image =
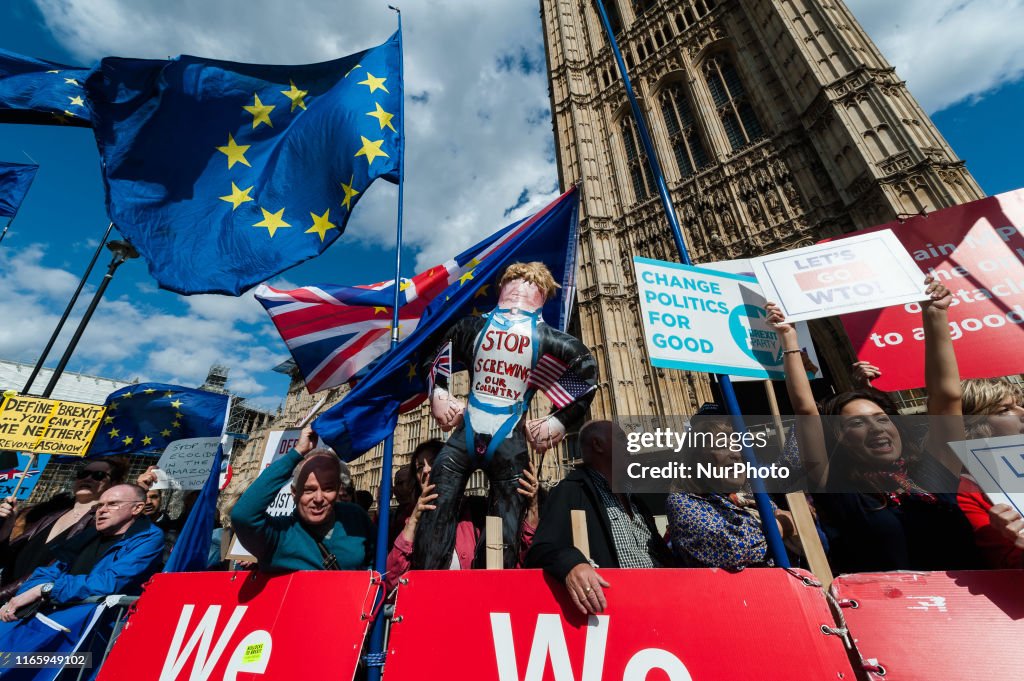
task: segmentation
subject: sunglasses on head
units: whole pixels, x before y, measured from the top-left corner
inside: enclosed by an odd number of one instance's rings
[[[81,469],[76,475],[76,480],[83,480],[87,478],[90,478],[95,481],[101,481],[110,477],[110,474],[104,471]]]

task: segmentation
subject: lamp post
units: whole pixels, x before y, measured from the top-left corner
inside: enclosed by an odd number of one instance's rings
[[[113,256],[103,280],[93,297],[70,342],[43,393],[41,397],[48,398],[52,394],[58,380],[65,368],[107,287],[112,279],[117,268],[127,260],[139,257],[138,251],[128,242],[119,240],[106,243],[107,248],[112,251]]]

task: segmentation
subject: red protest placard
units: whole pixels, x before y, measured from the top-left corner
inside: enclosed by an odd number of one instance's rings
[[[254,678],[288,681],[301,678],[353,678],[370,619],[363,616],[370,612],[379,587],[372,572],[319,571],[270,576],[260,573],[234,572],[157,574],[148,584],[100,673],[99,680],[145,679],[180,680]]]
[[[931,273],[952,291],[954,298],[949,312],[950,328],[962,378],[994,377],[1024,372],[1024,354],[1015,351],[1024,344],[1024,219],[1024,190],[1018,190],[896,222],[888,223],[860,233],[891,229],[925,274]],[[899,390],[924,386],[923,345],[920,308],[913,304],[845,315],[840,317],[859,358],[880,367],[884,375],[872,384],[883,390]]]
[[[1023,663],[1020,641],[1024,635],[1024,579],[1021,570],[991,571],[875,573],[842,576],[835,579],[831,588],[839,602],[860,656],[876,671],[867,675],[872,680],[931,681],[939,679],[984,679],[988,681],[1019,681]]]
[[[443,678],[483,681],[596,681],[600,679],[666,679],[670,681],[833,679],[854,679],[841,639],[822,632],[821,625],[834,626],[822,588],[802,581],[803,572],[778,569],[747,569],[735,574],[716,569],[667,570],[600,570],[600,574],[613,585],[606,592],[610,606],[601,616],[583,617],[570,602],[564,587],[536,570],[407,572],[408,584],[399,587],[385,666],[385,678],[417,679],[443,669]]]

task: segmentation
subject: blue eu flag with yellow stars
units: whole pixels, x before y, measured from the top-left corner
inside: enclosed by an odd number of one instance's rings
[[[67,66],[57,63],[20,55],[0,49],[0,123],[24,123],[66,125],[85,127],[91,126],[91,112],[84,88],[90,69]]]
[[[26,195],[38,169],[37,165],[17,164],[0,161],[0,217],[13,218],[17,213],[20,206]]]
[[[402,96],[400,41],[398,32],[383,45],[330,62],[297,66],[251,65],[183,56],[167,61],[106,58],[85,85],[93,107],[94,130],[102,159],[109,215],[121,233],[137,248],[161,287],[184,294],[221,293],[236,295],[273,275],[321,253],[341,235],[353,209],[374,179],[380,177],[398,183],[403,134],[400,116]]]
[[[159,383],[143,383],[128,386],[110,394],[104,404],[108,408],[103,422],[97,431],[87,456],[98,456],[122,454],[160,454],[170,442],[186,438],[218,436],[222,434],[229,395]]]

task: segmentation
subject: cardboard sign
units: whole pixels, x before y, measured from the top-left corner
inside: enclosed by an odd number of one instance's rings
[[[158,573],[148,583],[99,674],[100,680],[143,679],[182,681],[201,679],[258,679],[290,681],[297,679],[351,679],[354,675],[380,581],[376,573],[365,571],[316,571],[274,576],[251,572]]]
[[[13,495],[15,488],[18,488],[17,499],[21,501],[27,500],[38,481],[50,458],[50,455],[36,455],[30,468],[29,463],[33,458],[31,454],[17,453],[17,467],[5,470],[0,470],[0,500]],[[24,478],[19,488],[17,484]]]
[[[191,490],[201,489],[210,475],[211,468],[221,437],[185,438],[171,442],[165,449],[157,465],[157,483],[153,484],[153,489],[166,489]],[[230,451],[226,445],[225,450]]]
[[[752,259],[755,275],[767,297],[778,304],[790,322],[880,308],[925,300],[924,275],[889,229],[870,234],[851,237]]]
[[[872,681],[924,681],[953,680],[1018,681],[1021,677],[1021,641],[1024,636],[1024,581],[1021,570],[869,573],[836,577],[831,588],[842,608],[856,651],[865,662],[866,677]]]
[[[637,257],[634,262],[647,348],[653,366],[761,378],[784,378],[782,348],[777,332],[766,324],[765,300],[756,281],[751,277]]]
[[[835,626],[821,586],[806,586],[801,578],[806,572],[749,568],[737,573],[714,569],[603,569],[598,571],[612,586],[606,592],[609,607],[600,616],[582,616],[569,599],[565,586],[536,570],[409,571],[407,584],[399,586],[385,665],[385,678],[412,679],[423,677],[425,660],[443,659],[444,678],[483,681],[555,681],[612,679],[689,681],[827,679],[855,679],[840,638],[822,633],[821,626]],[[440,612],[445,620],[458,626],[454,644],[451,627],[438,625]],[[452,651],[440,658],[438,651]]]
[[[105,407],[91,404],[5,394],[0,410],[0,449],[71,456],[84,456],[105,414]]]
[[[259,472],[264,470],[273,462],[289,451],[299,440],[302,430],[297,428],[285,430],[271,430],[268,434],[264,454]],[[290,483],[283,486],[276,497],[267,508],[267,513],[272,516],[277,517],[290,515],[294,509],[294,499],[291,494]],[[246,550],[238,538],[234,536],[228,555],[229,559],[254,562],[256,558]]]
[[[1024,516],[1024,435],[1008,436],[976,439],[948,444],[993,504],[1009,504]]]
[[[907,219],[905,223],[890,223],[868,231],[891,229],[919,266],[947,286],[954,293],[948,317],[961,378],[984,378],[1024,373],[1024,354],[1014,351],[1024,340],[1024,189],[1010,192]],[[841,319],[859,358],[882,368],[882,376],[872,384],[887,392],[924,386],[923,337],[920,307],[915,303],[874,312],[846,315]]]
[[[794,326],[796,330],[799,346],[805,355],[804,361],[808,379],[822,378],[821,364],[817,356],[810,331],[806,322],[796,322]],[[733,260],[699,264],[703,268],[718,271],[754,277],[753,266],[749,259],[737,259]],[[732,376],[732,380],[743,381],[757,380],[753,377],[745,376]],[[780,364],[778,371],[783,371]]]

